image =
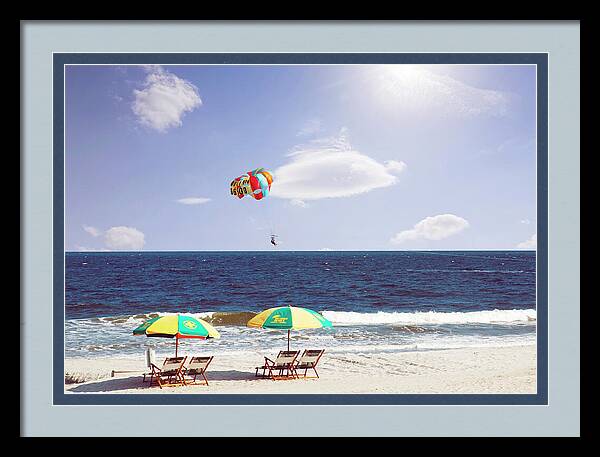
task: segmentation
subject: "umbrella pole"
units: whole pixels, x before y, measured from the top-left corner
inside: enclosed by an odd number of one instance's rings
[[[290,331],[288,328],[288,347],[287,349],[289,353],[290,350]]]
[[[178,351],[178,338],[176,335],[176,350],[175,357],[177,357]]]

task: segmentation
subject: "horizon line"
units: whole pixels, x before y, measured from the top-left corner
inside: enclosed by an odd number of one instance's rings
[[[537,249],[501,248],[475,248],[473,249],[407,249],[403,250],[367,249],[308,249],[286,250],[282,249],[274,250],[265,249],[261,250],[254,249],[246,250],[237,249],[203,250],[196,250],[192,249],[186,250],[177,249],[171,250],[82,250],[65,250],[64,253],[146,253],[169,252],[279,252],[368,252],[454,252],[477,251],[505,251],[528,252],[537,252]]]

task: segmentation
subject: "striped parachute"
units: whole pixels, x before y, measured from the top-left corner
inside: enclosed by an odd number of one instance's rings
[[[265,197],[268,196],[273,180],[272,174],[263,168],[257,168],[239,177],[235,178],[231,183],[230,188],[231,195],[235,195],[240,199],[247,195],[252,196],[255,200],[260,200]]]

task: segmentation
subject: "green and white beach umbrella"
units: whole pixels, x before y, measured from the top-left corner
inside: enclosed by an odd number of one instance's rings
[[[220,334],[214,327],[204,320],[195,318],[191,316],[178,314],[172,314],[152,318],[133,330],[133,335],[144,335],[151,337],[176,338],[176,348],[175,355],[177,358],[178,343],[179,339],[197,339],[220,338]]]
[[[317,328],[332,327],[332,323],[319,313],[309,309],[299,307],[287,306],[281,306],[267,309],[258,314],[247,323],[248,327],[288,330],[288,352],[290,344],[290,330]]]

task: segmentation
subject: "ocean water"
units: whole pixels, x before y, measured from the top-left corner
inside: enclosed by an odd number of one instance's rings
[[[211,322],[221,332],[221,338],[213,340],[187,340],[180,343],[181,353],[200,354],[233,351],[254,351],[266,354],[287,347],[287,331],[246,328],[245,323],[256,313],[270,307],[290,304],[316,310],[333,322],[334,328],[292,331],[291,349],[322,348],[331,351],[402,351],[477,346],[535,344],[536,326],[536,253],[525,251],[480,251],[292,252],[174,252],[66,253],[65,290],[65,356],[142,357],[147,345],[155,346],[157,353],[174,352],[174,340],[132,335],[132,330],[145,320],[157,314],[180,313],[192,314]]]

